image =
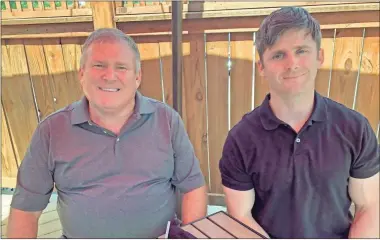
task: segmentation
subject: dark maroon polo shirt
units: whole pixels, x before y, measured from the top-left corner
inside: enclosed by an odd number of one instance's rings
[[[220,162],[220,168],[223,185],[229,188],[242,191],[255,189],[255,203],[251,210],[253,218],[274,238],[336,238],[347,237],[352,219],[349,210],[351,202],[348,192],[348,183],[349,177],[360,178],[368,178],[379,172],[379,146],[375,135],[367,119],[359,113],[316,93],[313,113],[298,134],[290,127],[275,116],[269,105],[270,95],[268,94],[262,104],[251,112],[245,115],[239,123],[229,132]]]

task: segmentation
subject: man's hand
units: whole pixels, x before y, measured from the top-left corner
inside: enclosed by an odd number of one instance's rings
[[[42,213],[42,211],[36,212],[28,212],[12,208],[11,208],[9,217],[8,221],[7,234],[7,238],[37,238],[38,228],[38,220]]]
[[[184,194],[182,202],[182,223],[185,224],[189,223],[202,218],[206,216],[207,212],[207,195],[206,186],[201,187]]]

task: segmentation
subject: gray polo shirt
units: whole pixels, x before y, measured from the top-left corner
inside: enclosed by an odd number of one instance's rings
[[[11,207],[26,211],[42,211],[47,205],[55,183],[58,194],[57,210],[63,227],[63,234],[69,238],[149,238],[158,237],[165,232],[167,221],[174,219],[176,206],[175,187],[185,193],[204,185],[204,178],[200,169],[199,163],[180,117],[173,109],[163,103],[143,96],[137,92],[135,112],[118,136],[90,121],[87,100],[84,98],[49,116],[38,125],[18,172],[17,185]]]

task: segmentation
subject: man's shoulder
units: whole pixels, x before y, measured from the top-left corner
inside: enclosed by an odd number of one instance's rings
[[[233,137],[244,135],[248,135],[252,133],[257,132],[257,130],[261,130],[263,128],[261,123],[260,114],[260,109],[263,107],[260,105],[252,110],[252,111],[248,112],[242,116],[241,120],[235,125],[231,128],[230,133],[230,135],[235,136]]]
[[[55,125],[63,127],[63,125],[67,124],[71,124],[71,115],[72,111],[75,107],[75,106],[79,104],[79,100],[78,102],[74,102],[64,107],[53,112],[48,115],[43,119],[41,121],[39,124],[39,126],[43,128],[48,125]]]
[[[154,99],[149,97],[143,96],[144,100],[146,101],[154,107],[156,113],[160,115],[163,114],[168,115],[172,117],[179,117],[179,115],[178,113],[173,107],[166,103],[159,100]]]
[[[322,97],[323,101],[325,101],[325,102],[327,106],[326,110],[328,111],[328,115],[330,115],[330,120],[331,122],[340,123],[344,121],[344,124],[360,125],[367,124],[368,120],[367,119],[364,115],[359,112],[348,107],[332,99],[326,97]]]

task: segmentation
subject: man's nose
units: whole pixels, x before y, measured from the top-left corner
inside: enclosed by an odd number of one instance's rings
[[[116,72],[113,67],[108,67],[104,70],[103,75],[103,79],[107,81],[111,81],[116,80]]]
[[[292,55],[291,56],[290,53],[286,59],[286,66],[287,70],[295,70],[299,68],[298,58],[296,56]]]

